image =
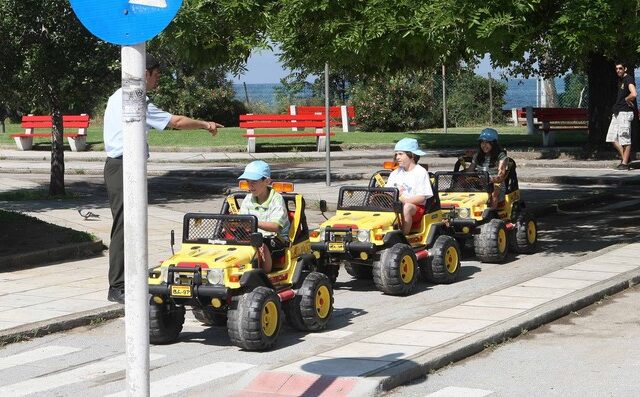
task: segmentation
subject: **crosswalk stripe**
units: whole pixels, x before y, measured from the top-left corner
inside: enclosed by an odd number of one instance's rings
[[[82,350],[80,348],[52,345],[54,346],[48,346],[20,353],[7,357],[0,358],[0,370],[2,370],[16,366],[28,364],[34,362],[68,354]]]
[[[254,365],[242,363],[224,362],[217,362],[212,364],[190,370],[180,374],[171,376],[155,382],[152,382],[150,386],[150,394],[155,397],[160,397],[181,391],[187,390],[193,387],[230,375],[252,368]],[[109,395],[106,397],[116,397],[127,396],[125,391]]]
[[[106,360],[96,362],[70,370],[36,378],[0,387],[0,396],[13,396],[11,397],[25,396],[33,393],[37,393],[76,383],[89,381],[95,378],[126,370],[126,355],[119,355]],[[156,360],[165,356],[158,354],[150,354],[150,360]]]
[[[429,394],[424,397],[484,397],[494,393],[493,391],[478,389],[471,388],[457,387],[450,386],[439,390],[436,392]]]

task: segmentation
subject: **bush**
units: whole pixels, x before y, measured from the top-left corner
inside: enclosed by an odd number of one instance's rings
[[[356,120],[359,129],[367,131],[399,131],[418,130],[439,124],[441,125],[442,117],[437,100],[434,96],[434,79],[432,73],[424,71],[405,71],[392,76],[376,77],[354,84],[352,94],[352,102],[356,110]]]
[[[489,79],[479,76],[468,70],[462,70],[455,77],[448,80],[447,89],[448,93],[447,104],[448,120],[453,127],[464,127],[490,124]],[[493,119],[493,123],[500,123],[504,121],[504,117],[502,109],[505,103],[504,97],[506,90],[506,83],[492,79]]]
[[[239,114],[246,113],[245,105],[236,99],[232,83],[226,79],[223,70],[210,69],[196,73],[186,68],[174,68],[163,72],[157,91],[150,94],[155,104],[171,113],[184,115],[194,118],[215,121],[226,126],[237,126],[239,121]]]

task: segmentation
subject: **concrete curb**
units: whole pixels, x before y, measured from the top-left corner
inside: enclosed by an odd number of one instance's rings
[[[4,330],[0,332],[0,346],[25,340],[50,334],[69,330],[77,327],[100,324],[104,321],[124,316],[124,306],[119,304],[114,304],[101,308],[77,313],[73,313],[68,315]]]
[[[24,269],[41,266],[54,262],[76,259],[82,259],[91,257],[107,248],[101,240],[95,241],[70,244],[59,247],[38,251],[8,256],[0,257],[0,272],[4,272]]]
[[[478,353],[493,345],[502,343],[529,331],[588,306],[606,297],[624,290],[640,282],[640,270],[636,269],[616,276],[559,299],[549,302],[516,317],[491,326],[474,334],[462,338],[423,354],[393,363],[382,369],[365,374],[366,377],[383,377],[379,381],[375,394],[379,395],[384,392],[426,375],[431,371],[435,370]]]

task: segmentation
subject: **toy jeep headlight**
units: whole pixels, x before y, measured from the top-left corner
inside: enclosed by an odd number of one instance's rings
[[[210,269],[207,273],[207,281],[211,284],[222,284],[224,279],[223,270],[221,269]]]
[[[359,242],[369,242],[370,240],[370,231],[365,229],[362,229],[358,230],[356,237]]]
[[[460,208],[458,211],[458,216],[461,218],[468,218],[470,214],[470,212],[468,208]]]

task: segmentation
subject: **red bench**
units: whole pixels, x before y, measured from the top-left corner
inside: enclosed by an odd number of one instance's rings
[[[357,124],[353,121],[356,115],[354,107],[352,106],[341,105],[341,106],[329,106],[330,124],[333,126],[341,126],[344,133],[351,130],[350,126],[354,126]],[[306,106],[290,105],[290,115],[317,114],[325,115],[325,106]]]
[[[19,134],[10,134],[14,139],[19,150],[31,150],[33,145],[33,137],[51,137],[52,121],[52,116],[41,116],[27,115],[22,117],[21,126],[25,129],[25,133]],[[62,135],[67,138],[72,151],[84,151],[86,148],[86,138],[90,120],[89,115],[85,114],[79,115],[63,115],[63,128],[78,128],[77,133],[66,133]],[[47,129],[48,133],[35,133],[35,129]]]
[[[325,126],[325,119],[323,115],[309,114],[304,115],[268,114],[245,114],[240,116],[240,127],[246,129],[247,133],[241,136],[248,138],[247,151],[254,154],[256,147],[255,139],[260,138],[280,138],[303,137],[316,137],[316,145],[318,151],[325,151],[326,145],[326,134],[323,129]],[[292,131],[272,133],[262,133],[256,134],[255,129],[289,129],[294,128],[313,128],[315,132],[302,132]],[[334,132],[329,135],[333,136]]]
[[[588,132],[588,110],[585,108],[541,108],[527,107],[514,109],[512,111],[515,125],[527,125],[529,133],[542,132],[543,136],[543,146],[552,146],[556,143],[553,133],[566,131],[573,132]]]

